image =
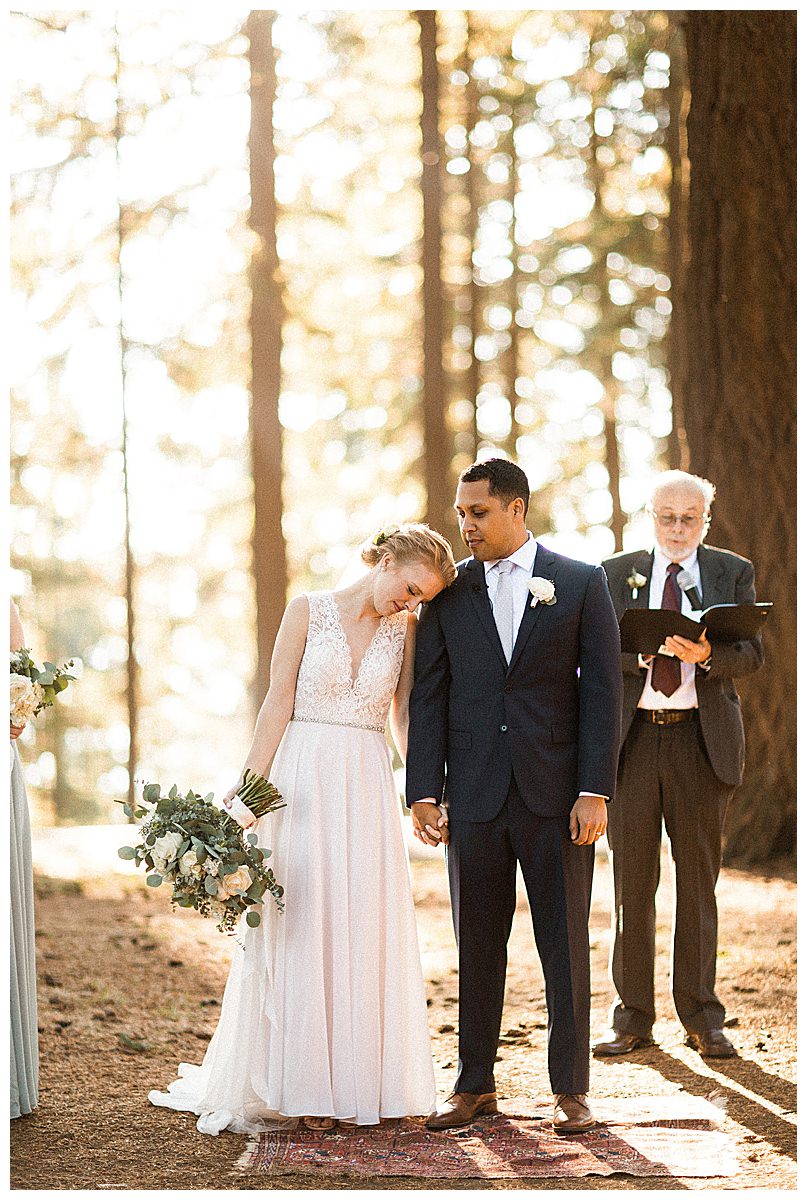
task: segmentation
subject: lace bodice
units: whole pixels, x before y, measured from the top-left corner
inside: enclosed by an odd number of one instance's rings
[[[384,730],[391,702],[400,674],[407,623],[407,612],[402,612],[390,617],[382,617],[377,630],[360,663],[355,680],[352,676],[351,653],[333,594],[328,592],[307,593],[309,608],[309,624],[305,648],[298,675],[293,719]]]

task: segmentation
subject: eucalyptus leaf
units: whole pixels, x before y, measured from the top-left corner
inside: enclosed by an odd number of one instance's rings
[[[212,877],[208,876],[205,880],[205,885],[204,883],[205,890],[208,895],[215,896],[218,891],[218,883]]]
[[[258,927],[262,921],[259,913],[251,911],[246,914],[246,922],[249,927],[254,928]]]
[[[118,855],[121,859],[128,860],[135,860],[137,852],[134,847],[128,846],[121,846],[118,851]]]
[[[163,880],[163,876],[159,874],[154,874],[147,877],[146,880],[147,885],[153,887],[158,887],[162,884]]]

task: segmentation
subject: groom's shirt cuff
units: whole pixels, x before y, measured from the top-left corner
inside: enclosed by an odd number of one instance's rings
[[[578,795],[578,799],[585,796],[604,799],[607,803],[609,797],[600,793],[593,793],[586,791],[580,791]]]

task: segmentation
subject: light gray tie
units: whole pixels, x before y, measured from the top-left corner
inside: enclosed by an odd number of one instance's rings
[[[510,560],[504,559],[497,564],[497,569],[499,576],[494,605],[494,618],[507,662],[511,659],[513,647],[513,571],[516,565]]]

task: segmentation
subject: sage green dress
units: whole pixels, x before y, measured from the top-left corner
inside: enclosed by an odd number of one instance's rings
[[[34,921],[34,903],[30,821],[23,774],[16,744],[11,742],[10,828],[10,878],[11,906],[10,939],[11,974],[10,1118],[29,1114],[38,1104],[38,1047]]]

